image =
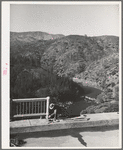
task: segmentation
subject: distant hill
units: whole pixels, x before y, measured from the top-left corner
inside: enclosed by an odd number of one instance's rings
[[[27,42],[31,42],[39,40],[48,40],[60,38],[64,36],[65,35],[59,34],[52,34],[44,32],[40,32],[36,31],[38,32],[10,32],[10,38],[11,42],[15,42],[16,40],[19,41]]]
[[[101,39],[107,41],[107,42],[110,41],[115,44],[117,44],[119,42],[119,38],[117,36],[109,35],[104,35],[100,36],[94,36],[94,38],[99,39]]]
[[[109,54],[110,54],[115,51],[118,52],[119,52],[119,37],[115,36],[108,35],[104,35],[102,36],[93,37],[97,40],[98,43],[102,42],[100,43],[102,43],[104,48],[108,55]]]

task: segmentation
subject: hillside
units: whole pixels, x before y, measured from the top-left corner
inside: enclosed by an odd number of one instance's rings
[[[41,60],[41,65],[42,63],[44,67],[52,67],[53,71],[59,75],[60,76],[67,76],[71,77],[75,76],[75,74],[85,71],[87,66],[92,62],[101,58],[106,55],[104,48],[101,44],[98,44],[96,40],[94,38],[90,37],[74,35],[70,35],[59,39],[57,40],[53,43],[51,45],[45,52]]]
[[[104,42],[108,44],[110,41],[110,45],[112,42],[112,44],[117,45],[119,44],[119,38],[117,36],[109,35],[103,35],[101,36],[94,36],[94,38],[98,39],[96,40],[100,40],[100,39],[104,41]]]
[[[117,111],[118,111],[119,99],[119,57],[118,53],[113,53],[108,56],[103,58],[100,60],[94,62],[89,66],[87,67],[86,71],[82,73],[77,75],[78,78],[81,79],[81,83],[85,82],[88,83],[88,86],[99,87],[102,91],[102,93],[97,96],[97,100],[98,106],[92,106],[88,108],[84,111],[82,111],[83,113],[88,112],[94,113],[99,112]]]
[[[78,101],[80,96],[84,95],[85,91],[83,86],[80,86],[76,83],[72,81],[72,77],[76,77],[82,80],[81,85],[87,82],[89,86],[95,88],[99,87],[103,92],[103,101],[107,101],[111,100],[118,99],[118,94],[119,76],[118,71],[119,59],[118,61],[119,53],[119,38],[114,36],[106,36],[92,37],[76,35],[71,35],[67,36],[61,35],[55,35],[42,32],[32,32],[16,33],[10,32],[10,66],[11,64],[10,76],[11,80],[10,81],[11,98],[38,97],[46,96],[48,95],[52,96],[55,101]],[[98,95],[97,99],[99,103],[102,96]]]
[[[107,55],[112,54],[114,52],[119,52],[119,38],[115,36],[96,36],[98,37],[93,37],[98,41],[96,42],[100,43],[100,40],[103,45],[104,49],[107,53]]]

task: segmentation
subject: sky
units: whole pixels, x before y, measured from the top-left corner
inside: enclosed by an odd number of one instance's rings
[[[15,32],[37,31],[45,32],[53,34],[58,34],[71,35],[69,34],[78,35],[85,35],[85,34],[89,36],[110,35],[114,35],[119,36],[119,6],[118,4],[112,5],[111,4],[105,5],[104,4],[100,5],[69,5],[64,5],[56,4],[58,5],[34,4],[11,4],[10,9],[10,31]]]

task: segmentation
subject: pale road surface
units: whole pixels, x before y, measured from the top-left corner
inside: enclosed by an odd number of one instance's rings
[[[109,127],[105,127],[97,129],[91,128],[90,131],[86,130],[87,131],[82,131],[82,129],[73,129],[63,130],[49,131],[33,133],[27,133],[21,134],[20,133],[19,138],[24,140],[26,142],[22,147],[61,147],[81,147],[110,147],[114,148],[115,147],[119,147],[119,130],[115,127],[111,127],[111,126]]]

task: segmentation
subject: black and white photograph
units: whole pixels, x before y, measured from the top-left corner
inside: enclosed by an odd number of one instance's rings
[[[55,2],[48,1],[44,2],[39,1],[35,2],[27,1],[11,1],[2,3],[2,77],[2,147],[12,149],[13,147],[25,149],[27,148],[31,149],[35,148],[39,149],[46,148],[50,149],[55,148],[79,148],[77,149],[88,148],[92,149],[96,148],[100,149],[111,148],[121,148],[121,128],[122,107],[121,102],[121,53],[121,1],[105,2],[77,2],[73,1]]]

